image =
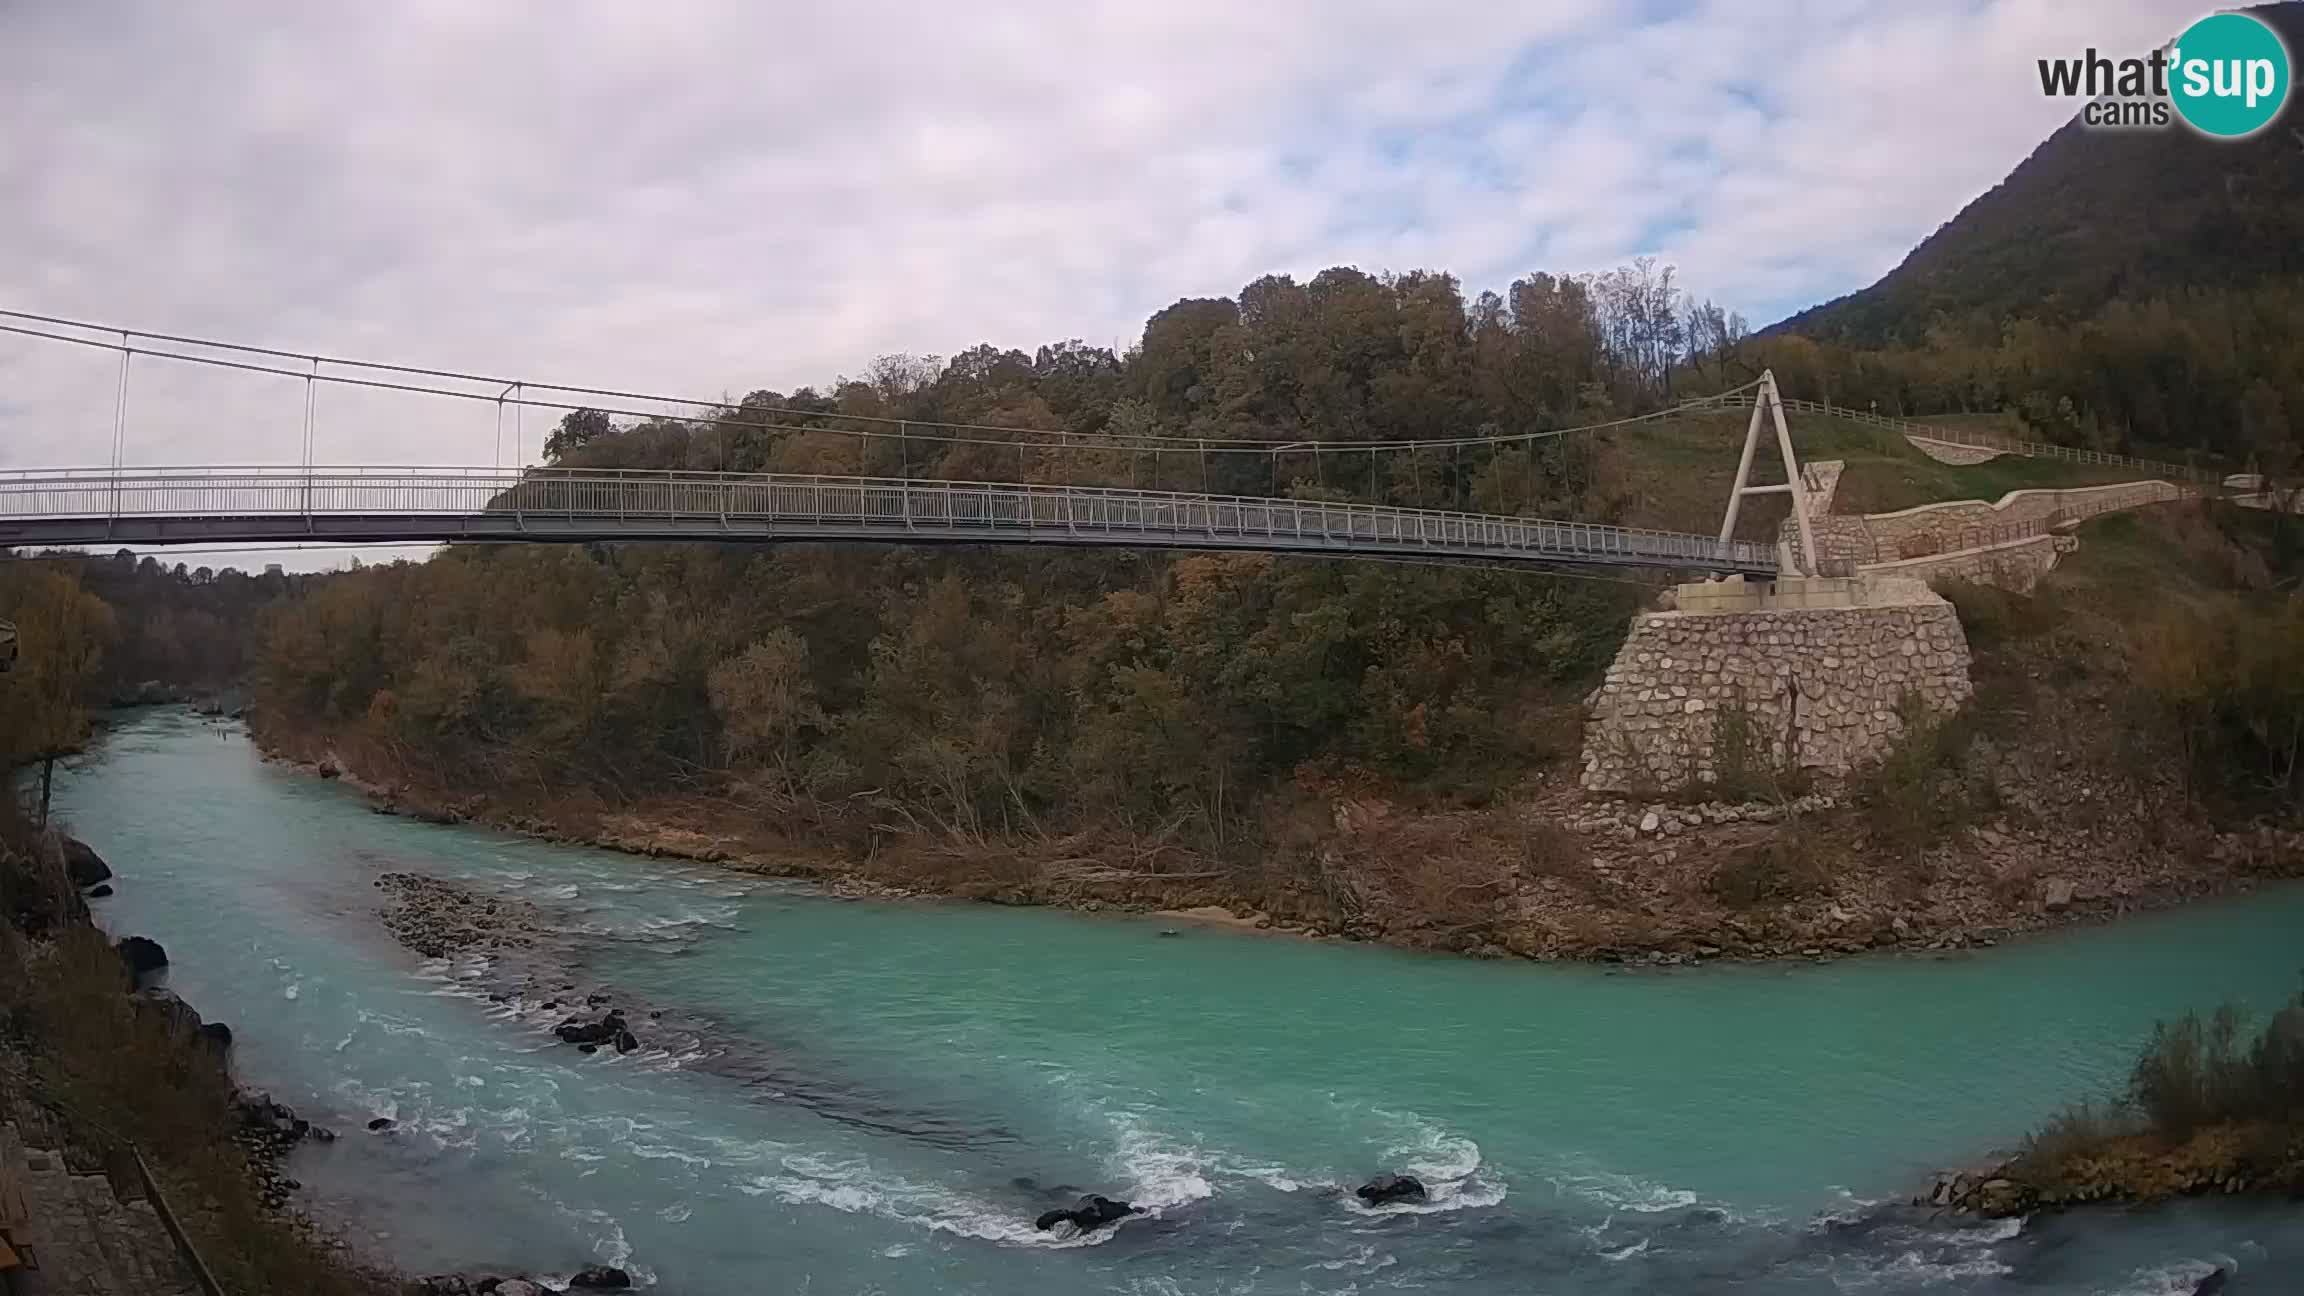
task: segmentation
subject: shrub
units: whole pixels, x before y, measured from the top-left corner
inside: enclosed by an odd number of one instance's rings
[[[1736,850],[1706,880],[1706,890],[1720,903],[1736,908],[1793,901],[1831,893],[1833,883],[1825,855],[1806,829],[1795,822],[1780,829],[1765,840]]]
[[[1813,782],[1807,770],[1799,768],[1788,750],[1780,751],[1743,703],[1732,703],[1718,707],[1712,712],[1712,778],[1707,782],[1691,780],[1693,793],[1718,800],[1742,802],[1767,800],[1780,803],[1806,794]]]
[[[1908,858],[1964,827],[1975,814],[1977,790],[1965,776],[1964,760],[1971,736],[1971,722],[1964,711],[1943,716],[1928,709],[1915,695],[1907,694],[1896,710],[1904,726],[1902,734],[1880,761],[1851,778],[1852,798],[1865,815],[1868,835],[1875,846]]]
[[[2195,1012],[2157,1025],[2136,1059],[2125,1094],[2113,1103],[2081,1105],[2058,1115],[2029,1138],[2014,1167],[2036,1184],[2065,1179],[2082,1161],[2101,1158],[2116,1144],[2142,1135],[2173,1146],[2211,1129],[2231,1130],[2223,1153],[2237,1167],[2248,1164],[2280,1174],[2280,1161],[2292,1160],[2304,1122],[2304,994],[2300,994],[2276,1012],[2251,1039],[2243,1012],[2229,1003],[2206,1018]],[[2290,1164],[2285,1173],[2304,1176],[2304,1165]]]
[[[2145,630],[2136,654],[2135,681],[2178,734],[2195,788],[2255,794],[2293,807],[2304,800],[2304,605],[2294,601],[2266,609],[2230,598],[2203,609],[2174,609]]]
[[[2054,1116],[2048,1123],[2028,1135],[2014,1163],[2024,1177],[2037,1180],[2053,1177],[2076,1159],[2093,1154],[2109,1142],[2135,1134],[2138,1124],[2131,1109],[2120,1103],[2082,1102]]]
[[[1983,650],[2008,642],[2036,637],[2058,624],[2060,608],[2046,595],[2017,593],[1996,586],[1949,578],[1934,583],[1935,590],[1952,604],[1972,649]]]
[[[2130,1099],[2155,1130],[2180,1139],[2205,1126],[2235,1120],[2283,1121],[2304,1118],[2304,994],[2277,1012],[2253,1040],[2242,1043],[2243,1013],[2229,1003],[2204,1020],[2198,1013],[2157,1025],[2152,1039],[2140,1056],[2131,1077]]]
[[[1575,833],[1551,821],[1515,816],[1518,827],[1519,863],[1524,875],[1534,878],[1553,878],[1581,887],[1588,887],[1594,880],[1589,854],[1581,838]]]

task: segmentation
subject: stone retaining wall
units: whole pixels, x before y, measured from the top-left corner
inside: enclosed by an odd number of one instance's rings
[[[1864,576],[1904,576],[1930,582],[1953,579],[2029,594],[2062,555],[2078,548],[2078,539],[2068,535],[2044,534],[1997,544],[1861,567]]]
[[[1832,514],[1837,487],[1846,466],[1843,460],[1817,460],[1801,466],[1811,529],[1824,560],[1846,560],[1851,566],[1871,561],[1874,550],[1861,517]],[[1779,543],[1797,564],[1803,562],[1802,549],[1796,520],[1788,516],[1779,527]]]
[[[1823,559],[1845,560],[1861,568],[2001,543],[2010,529],[2038,527],[2065,518],[2076,518],[2182,498],[2185,492],[2169,482],[2150,481],[2089,487],[2014,491],[1995,502],[1970,500],[1935,503],[1889,513],[1811,516],[1811,526]],[[1780,529],[1779,542],[1799,554],[1797,528],[1788,520]]]
[[[1865,515],[1864,521],[1876,548],[1875,562],[1890,562],[1910,557],[1936,554],[1977,544],[1974,536],[1998,528],[2041,525],[2058,520],[2182,498],[2184,491],[2169,482],[2151,481],[2090,487],[2013,491],[1994,503],[1971,500],[1924,505],[1896,512]]]
[[[1811,529],[1822,558],[1827,561],[1839,560],[1856,565],[1866,565],[1876,560],[1878,547],[1866,519],[1860,515],[1811,516]],[[1798,560],[1801,550],[1796,524],[1787,520],[1781,531],[1780,540]]]
[[[1665,792],[1717,778],[1715,742],[1739,725],[1747,736],[1752,763],[1764,769],[1793,766],[1836,778],[1882,756],[1904,729],[1897,709],[1908,695],[1934,713],[1955,709],[1971,695],[1968,648],[1952,606],[1914,581],[1884,581],[1885,598],[1854,608],[1725,612],[1654,612],[1640,614],[1591,703],[1581,780],[1588,790],[1639,795]]]

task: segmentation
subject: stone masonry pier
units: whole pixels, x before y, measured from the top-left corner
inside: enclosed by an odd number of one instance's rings
[[[1841,579],[1787,579],[1769,585],[1733,579],[1679,586],[1672,609],[1639,614],[1600,688],[1590,697],[1582,783],[1594,792],[1649,795],[1721,778],[1723,757],[1747,762],[1746,774],[1793,768],[1837,778],[1885,755],[1903,731],[1906,700],[1934,714],[1953,711],[1971,695],[1968,646],[1952,606],[1917,580],[1865,575]]]

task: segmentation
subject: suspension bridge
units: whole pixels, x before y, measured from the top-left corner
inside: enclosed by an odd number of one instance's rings
[[[1785,565],[1777,545],[1733,539],[1737,508],[1746,494],[1788,492],[1804,529],[1798,482],[1772,376],[1729,392],[1753,414],[1727,519],[1716,536],[1382,500],[1385,489],[1467,494],[1465,463],[1492,464],[1524,450],[1532,473],[1539,442],[1686,414],[1687,406],[1585,428],[1422,441],[1262,441],[984,427],[703,402],[327,357],[0,311],[0,332],[119,354],[110,465],[0,471],[0,547],[625,541],[864,541],[911,544],[1025,544],[1253,551],[1773,575]],[[136,364],[208,367],[279,376],[304,383],[302,464],[150,467],[125,465],[132,377]],[[528,410],[589,410],[681,423],[727,448],[742,435],[839,437],[860,447],[853,459],[900,469],[899,475],[619,469],[527,464],[521,417]],[[476,466],[331,466],[313,463],[318,391],[331,385],[495,405],[499,461],[510,412],[516,462]],[[1015,479],[987,481],[913,475],[914,461],[971,452],[992,463],[1013,452]],[[1774,414],[1788,482],[1746,486],[1765,415]],[[1215,493],[1211,479],[1263,476],[1271,483],[1268,495]],[[1363,466],[1368,500],[1336,499],[1332,479],[1354,485]],[[1144,487],[1145,463],[1158,486],[1197,474],[1199,490]],[[1263,463],[1263,473],[1238,471],[1242,457]]]

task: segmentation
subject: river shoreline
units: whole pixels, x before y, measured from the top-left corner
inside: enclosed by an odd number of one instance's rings
[[[417,1273],[500,1272],[577,1255],[659,1269],[668,1290],[727,1286],[692,1242],[773,1233],[797,1270],[889,1279],[954,1264],[981,1275],[970,1291],[1128,1290],[1100,1266],[1158,1251],[1163,1273],[1303,1271],[1315,1290],[1343,1292],[1360,1254],[1429,1280],[1473,1250],[1498,1291],[1540,1272],[1597,1290],[1681,1290],[1677,1253],[1824,1293],[1830,1271],[1882,1275],[1888,1292],[2022,1273],[2057,1292],[2153,1290],[2054,1270],[2070,1243],[2125,1239],[2140,1264],[2186,1263],[2233,1223],[2166,1236],[2114,1212],[2045,1212],[2019,1230],[1903,1202],[1933,1165],[1959,1164],[1962,1130],[1989,1146],[2020,1132],[1997,1113],[2048,1107],[2072,1088],[2074,1052],[1995,1027],[1991,1013],[2033,1023],[2096,1019],[2084,1057],[2137,1029],[2135,1003],[2057,1018],[2059,997],[2101,982],[2107,949],[2155,986],[2224,964],[2177,999],[2139,987],[2152,1014],[2228,992],[2235,940],[2185,950],[2192,920],[1970,961],[1877,960],[1798,976],[1618,977],[1371,957],[1333,943],[1155,939],[1203,923],[1257,930],[1251,917],[1182,910],[1103,924],[932,905],[826,904],[814,885],[782,888],[683,864],[701,851],[655,849],[658,865],[368,815],[359,786],[329,790],[304,769],[264,767],[156,715],[120,747],[103,796],[76,777],[70,806],[143,875],[114,902],[132,929],[183,941],[189,993],[251,1023],[257,1082],[350,1132],[371,1116],[396,1118],[402,1130],[300,1155],[297,1170],[330,1220],[402,1240],[381,1249]],[[1029,1228],[1044,1203],[1016,1175],[1171,1203],[1167,1221],[1128,1227],[1111,1249],[1051,1253]],[[1427,1163],[1470,1206],[1388,1223],[1338,1209],[1318,1185]],[[526,1217],[516,1246],[455,1222],[505,1188]],[[1795,1137],[1813,1100],[1854,1143],[1830,1148]],[[1841,1065],[1881,1067],[1885,1106],[1830,1080]],[[1731,1127],[1758,1125],[1787,1169],[1757,1171]],[[612,1005],[626,1016],[638,1048],[594,1041]],[[1517,1075],[1556,1100],[1530,1107],[1481,1070]],[[386,930],[402,948],[391,952],[314,916]],[[2200,922],[2233,933],[2265,927],[2246,907]],[[1777,1100],[1787,1075],[1826,1081],[1810,1098]],[[1857,1184],[1867,1198],[1842,1211],[1817,1185]],[[687,1016],[712,1031],[702,1050],[670,1035]],[[1914,998],[1884,1013],[1880,995],[1909,982]],[[471,1204],[428,1212],[431,1192]]]
[[[1875,952],[1945,957],[2028,935],[2101,924],[2304,876],[2304,833],[2265,825],[2234,833],[2188,825],[2185,838],[2156,851],[2139,848],[2133,824],[2022,829],[1985,825],[1915,864],[1941,879],[1917,896],[1867,850],[1832,797],[1814,794],[1791,804],[1677,806],[1591,798],[1557,787],[1526,800],[1514,812],[1578,843],[1576,871],[1526,856],[1503,866],[1515,895],[1486,913],[1452,924],[1319,914],[1293,894],[1245,893],[1222,868],[1080,879],[1058,870],[1076,843],[998,843],[963,857],[934,842],[877,839],[865,856],[766,834],[740,816],[690,804],[642,804],[616,809],[573,797],[509,806],[480,791],[454,795],[411,781],[367,777],[326,741],[248,729],[264,759],[359,791],[374,811],[443,824],[467,823],[559,844],[710,864],[741,873],[807,882],[841,898],[962,900],[1132,914],[1174,923],[1500,959],[1672,968],[1714,962],[1825,961]],[[1710,876],[1763,850],[1796,832],[1836,875],[1822,893],[1735,907],[1701,903]],[[1459,816],[1419,815],[1364,801],[1339,800],[1334,811],[1338,838],[1380,840],[1398,855],[1442,864],[1451,849],[1477,850]]]

